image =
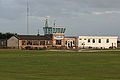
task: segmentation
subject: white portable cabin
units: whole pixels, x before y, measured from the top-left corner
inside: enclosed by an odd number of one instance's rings
[[[107,36],[81,36],[77,37],[77,47],[80,48],[102,48],[100,49],[105,48],[117,48],[117,43],[118,37],[114,36],[109,36],[111,37]]]

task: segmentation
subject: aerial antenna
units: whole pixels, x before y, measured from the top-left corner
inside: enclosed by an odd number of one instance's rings
[[[54,27],[56,27],[56,20],[54,20]]]
[[[45,27],[48,27],[48,19],[46,19],[45,22]]]
[[[38,37],[40,34],[40,32],[38,28]]]
[[[29,34],[29,0],[27,0],[27,34]]]

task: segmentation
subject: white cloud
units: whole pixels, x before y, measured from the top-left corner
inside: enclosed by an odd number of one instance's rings
[[[120,14],[120,11],[105,11],[103,12],[92,12],[92,14],[98,15],[111,14]]]

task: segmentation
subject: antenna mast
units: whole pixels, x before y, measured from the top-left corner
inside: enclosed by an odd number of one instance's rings
[[[48,19],[46,19],[45,22],[45,27],[48,27]]]
[[[30,0],[27,0],[27,36],[29,33],[29,2],[28,1]]]
[[[38,37],[40,35],[39,28],[38,30]]]
[[[54,27],[56,27],[56,20],[54,20]]]

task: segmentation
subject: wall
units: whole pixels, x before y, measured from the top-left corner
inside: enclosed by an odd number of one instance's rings
[[[65,47],[69,49],[70,48],[75,48],[76,46],[76,41],[75,43],[76,39],[77,38],[64,38],[64,43]]]
[[[3,39],[0,39],[0,47],[6,47],[7,45],[7,41]]]
[[[52,45],[52,40],[23,40],[19,40],[19,49],[25,49],[27,47],[31,47],[31,49],[38,48],[42,48],[47,47],[45,48],[53,46]],[[41,41],[42,41],[46,42],[44,44],[40,44]],[[31,44],[28,44],[28,41],[31,41]],[[34,42],[37,42],[37,44],[34,44]],[[21,43],[24,41],[24,44]]]
[[[7,40],[7,47],[14,48],[18,49],[19,48],[18,45],[19,47],[19,42],[17,38],[13,36],[12,38],[11,36],[11,38]]]
[[[95,47],[100,48],[105,48],[114,47],[112,46],[117,47],[117,38],[119,37],[101,37],[87,36],[79,36],[77,40],[79,41],[77,41],[78,43],[78,47],[81,48],[92,47],[97,48]],[[109,41],[107,44],[106,40],[109,39]],[[93,43],[93,39],[95,39],[95,43]],[[99,39],[101,39],[101,43],[99,43]],[[90,39],[90,42],[88,42],[88,39]]]

